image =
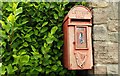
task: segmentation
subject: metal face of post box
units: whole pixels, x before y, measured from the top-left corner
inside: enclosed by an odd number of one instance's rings
[[[92,42],[91,35],[92,27],[91,29],[92,25],[92,12],[87,8],[83,6],[74,6],[68,13],[64,19],[63,24],[64,40],[64,50],[63,54],[64,62],[64,66],[70,70],[77,70],[92,69],[93,64],[92,51]]]

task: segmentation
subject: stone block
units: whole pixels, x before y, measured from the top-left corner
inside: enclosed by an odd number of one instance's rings
[[[112,32],[117,32],[118,30],[118,20],[108,20],[107,25],[108,30]]]
[[[109,7],[107,11],[109,14],[109,18],[112,19],[119,19],[118,16],[118,2],[110,2],[109,5]]]
[[[89,6],[92,7],[98,7],[96,8],[100,7],[99,8],[103,7],[107,7],[109,5],[108,2],[107,2],[100,0],[95,2],[96,1],[94,0],[94,2],[90,2],[89,1]]]
[[[109,41],[114,42],[118,42],[118,32],[110,32],[109,34],[108,32],[108,37]]]
[[[108,46],[107,43],[107,42],[98,41],[94,41],[93,45],[94,51],[94,62],[97,63],[102,63],[106,62],[106,59],[108,50],[104,49]]]
[[[94,4],[91,6],[95,5],[97,7],[99,6],[100,7],[101,4],[101,7],[104,6],[102,7],[109,6],[105,8],[95,8],[93,10],[93,23],[96,24],[107,23],[108,19],[114,20],[115,19],[119,19],[118,16],[118,2],[110,2],[108,3],[103,1],[103,4],[100,3],[102,2],[95,2],[97,3],[92,2],[91,4]],[[98,5],[97,6],[97,4],[98,4]]]
[[[109,59],[110,57],[111,62],[109,63],[114,63],[112,64],[118,63],[118,43],[108,43],[108,48],[107,46],[108,54]]]
[[[107,41],[108,39],[107,40],[108,36],[106,25],[102,24],[103,25],[94,25],[93,30],[93,40],[100,40]]]
[[[111,64],[107,65],[107,72],[108,76],[109,76],[113,75],[118,74],[118,64]]]
[[[93,23],[96,24],[107,23],[108,17],[109,17],[108,14],[109,13],[107,9],[108,8],[94,8],[93,11]]]
[[[104,64],[111,63],[118,63],[118,43],[104,42],[98,41],[94,41],[93,45],[94,51],[94,61],[97,65],[97,63],[101,64],[106,63]]]
[[[107,66],[98,64],[97,63],[94,67],[94,72],[95,76],[107,76]]]

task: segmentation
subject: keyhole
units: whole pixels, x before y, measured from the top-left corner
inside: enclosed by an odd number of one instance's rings
[[[83,33],[81,32],[80,31],[79,38],[81,45],[84,41],[83,38]]]

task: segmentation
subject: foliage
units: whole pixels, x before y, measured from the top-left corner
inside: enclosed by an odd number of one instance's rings
[[[76,72],[77,71],[69,71],[63,67],[62,58],[63,51],[62,48],[63,44],[63,40],[62,23],[65,15],[67,14],[71,7],[75,6],[73,5],[81,4],[86,5],[86,3],[84,2],[73,3],[65,2],[66,3],[58,2],[51,2],[53,3],[47,2],[12,2],[10,3],[6,2],[2,7],[2,20],[0,20],[0,22],[2,25],[2,27],[0,31],[0,36],[2,40],[0,42],[1,51],[2,55],[1,54],[2,60],[2,66],[0,66],[0,74],[5,75],[11,74],[14,75],[21,76],[25,75],[25,74],[29,76],[34,74],[35,76],[41,75],[48,76],[46,75],[54,76],[58,75],[62,76],[65,75],[70,76],[74,76]]]

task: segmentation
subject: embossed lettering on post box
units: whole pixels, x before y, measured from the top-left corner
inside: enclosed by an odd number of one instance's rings
[[[92,13],[87,7],[81,6],[74,6],[68,13],[65,17],[63,22],[63,26],[64,40],[64,50],[63,54],[64,62],[64,66],[70,70],[75,70],[80,69],[78,70],[88,69],[92,69],[93,64],[92,51],[92,43],[91,34],[92,28],[91,30],[92,26]]]

